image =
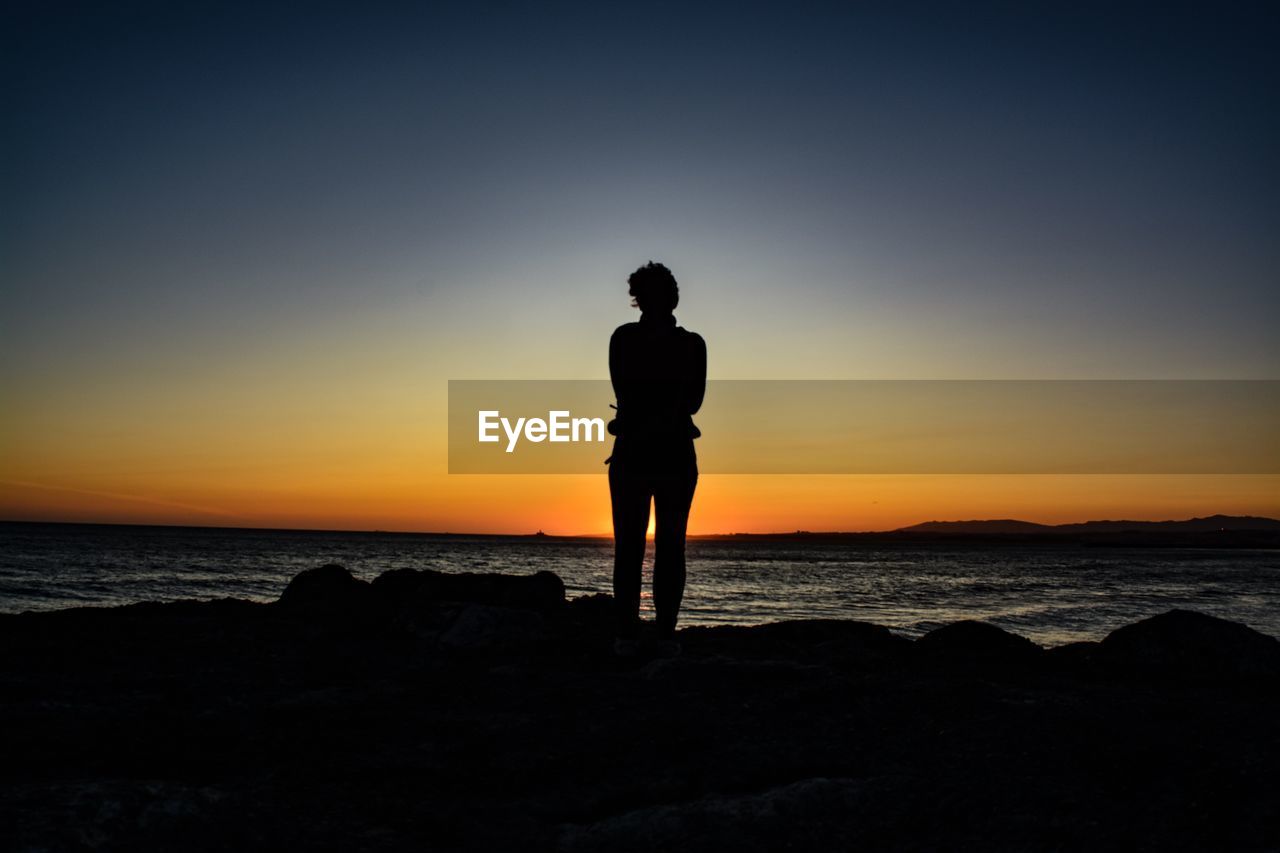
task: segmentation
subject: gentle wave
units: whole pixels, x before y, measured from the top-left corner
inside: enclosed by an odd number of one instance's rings
[[[983,619],[1047,645],[1100,638],[1118,626],[1174,608],[1193,609],[1241,622],[1266,633],[1280,636],[1280,552],[1259,550],[1139,549],[1028,545],[875,545],[824,542],[695,540],[689,543],[689,575],[681,621],[683,625],[751,624],[800,617],[857,619],[887,625],[910,636],[959,619]],[[176,599],[236,597],[259,601],[273,601],[297,572],[334,561],[367,580],[395,568],[521,573],[550,570],[562,577],[571,596],[610,591],[613,547],[608,540],[19,524],[0,524],[0,613]],[[647,583],[651,569],[651,551],[645,567]]]

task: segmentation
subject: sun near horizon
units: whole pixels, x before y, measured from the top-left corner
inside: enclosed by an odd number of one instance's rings
[[[0,518],[370,530],[607,533],[611,526],[605,477],[449,476],[444,434],[449,379],[606,378],[609,333],[634,318],[625,277],[641,263],[661,259],[681,282],[677,321],[706,338],[711,379],[1277,379],[1280,351],[1275,242],[1280,213],[1268,184],[1277,151],[1270,32],[1245,12],[1107,10],[939,7],[926,16],[898,9],[827,10],[786,20],[756,7],[682,9],[678,25],[655,32],[651,11],[618,7],[363,11],[217,6],[66,15],[28,4],[11,12],[13,37],[0,59],[15,82],[4,139],[0,295]],[[1162,519],[1224,514],[1280,517],[1280,479],[1272,476],[739,476],[703,476],[690,519],[692,533],[890,529],[937,518],[1019,518],[1049,523],[1107,518]]]
[[[724,475],[702,477],[690,527],[690,536],[753,533],[889,531],[932,520],[1014,519],[1048,525],[1100,520],[1166,521],[1218,515],[1280,517],[1279,484],[1272,476],[1223,477],[1154,475],[1144,477],[1084,476],[770,476]],[[484,483],[475,483],[470,493],[455,488],[448,510],[417,514],[393,498],[370,488],[384,503],[367,503],[359,514],[348,511],[350,496],[298,492],[271,506],[243,499],[240,511],[195,504],[197,495],[150,492],[136,494],[1,483],[0,520],[15,521],[162,525],[379,532],[527,535],[540,531],[559,536],[610,536],[612,527],[604,478],[564,475],[547,478],[524,476],[492,478],[516,481],[496,495]],[[651,515],[648,536],[654,535]]]

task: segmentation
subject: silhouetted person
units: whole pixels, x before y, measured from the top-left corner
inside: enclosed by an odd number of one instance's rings
[[[706,349],[702,337],[677,326],[673,312],[678,302],[678,286],[670,270],[661,264],[651,262],[635,271],[628,279],[634,307],[641,309],[641,321],[618,326],[610,340],[609,364],[618,413],[609,430],[616,436],[609,472],[615,544],[613,583],[617,621],[615,649],[620,655],[637,652],[641,579],[651,499],[656,513],[653,591],[659,654],[679,654],[674,634],[685,583],[685,545],[688,517],[698,475],[694,441],[700,434],[692,419],[703,401],[706,377]]]

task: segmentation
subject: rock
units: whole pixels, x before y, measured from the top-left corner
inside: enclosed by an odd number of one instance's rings
[[[693,689],[704,690],[714,686],[728,688],[738,684],[748,683],[757,687],[768,685],[784,687],[802,682],[829,679],[832,673],[829,668],[785,659],[773,660],[746,660],[717,655],[710,657],[693,657],[657,658],[649,661],[638,669],[640,675],[649,680],[665,680],[674,681]]]
[[[1102,653],[1101,643],[1090,641],[1078,641],[1045,649],[1045,659],[1051,668],[1060,673],[1079,675],[1088,675],[1096,672]]]
[[[544,637],[544,619],[539,613],[524,609],[471,603],[461,608],[451,624],[439,637],[439,644],[447,648],[482,650],[517,651],[528,648],[540,642]]]
[[[896,780],[809,778],[761,791],[739,795],[714,795],[687,802],[650,806],[608,817],[592,824],[562,826],[554,848],[559,851],[644,851],[668,849],[690,851],[751,851],[848,849],[853,841],[884,841],[875,836],[900,784]]]
[[[931,631],[914,642],[913,653],[918,660],[931,665],[967,667],[1025,667],[1036,664],[1045,652],[1041,647],[1027,639],[983,622],[964,620]]]
[[[1173,610],[1118,629],[1102,640],[1102,659],[1107,666],[1129,673],[1144,673],[1179,679],[1214,681],[1226,679],[1280,678],[1280,641],[1240,624],[1193,611]]]
[[[568,619],[577,626],[588,630],[593,634],[612,634],[614,629],[614,598],[605,592],[576,597],[568,603],[567,611]]]
[[[329,607],[343,607],[375,601],[386,610],[419,610],[433,608],[442,603],[461,602],[546,612],[562,608],[565,603],[564,584],[558,576],[546,570],[530,575],[517,575],[439,572],[431,570],[399,569],[382,573],[371,583],[354,578],[343,566],[332,564],[302,572],[291,581],[278,602],[287,607],[325,605]]]
[[[390,570],[381,574],[373,580],[371,585],[373,593],[382,603],[392,605],[402,604],[416,593],[423,585],[425,572],[413,569],[406,568]]]
[[[341,606],[363,603],[371,588],[367,582],[354,578],[346,568],[337,564],[328,564],[320,567],[303,571],[292,579],[280,597],[278,604],[289,608],[317,604]]]
[[[789,620],[748,627],[742,626],[694,627],[681,631],[681,640],[690,651],[698,653],[725,654],[740,658],[793,658],[845,666],[862,666],[895,661],[911,647],[911,641],[894,634],[886,627],[850,620],[813,619],[809,620]]]
[[[1280,753],[1274,747],[1280,682],[1243,678],[1202,687],[1107,667],[1106,659],[1146,668],[1154,657],[1183,673],[1190,655],[1221,669],[1267,669],[1276,641],[1198,614],[1171,614],[1117,632],[1106,642],[1045,651],[986,624],[949,625],[914,643],[872,626],[812,620],[745,628],[681,629],[682,657],[620,664],[612,653],[609,596],[585,596],[555,609],[433,598],[418,587],[439,577],[427,572],[390,572],[374,590],[336,566],[300,575],[280,604],[185,602],[0,616],[0,822],[10,850],[555,850],[905,850],[1280,849]],[[543,602],[530,578],[465,580],[448,593]],[[844,668],[863,654],[886,654],[884,665]]]
[[[420,649],[429,650],[436,647],[441,636],[452,626],[458,615],[466,604],[441,602],[412,607],[402,607],[394,611],[387,619],[387,625],[394,632],[413,638]]]
[[[395,605],[403,605],[447,601],[479,603],[497,606],[543,611],[555,610],[565,605],[565,590],[563,581],[553,572],[540,571],[532,575],[518,575],[471,573],[449,573],[430,570],[419,571],[404,569],[384,573],[375,580],[373,586],[380,599]]]

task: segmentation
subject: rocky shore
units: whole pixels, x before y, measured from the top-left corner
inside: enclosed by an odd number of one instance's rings
[[[612,654],[607,595],[568,600],[557,576],[456,575],[400,569],[366,584],[334,565],[299,574],[273,605],[226,599],[0,616],[0,848],[18,850],[428,850],[545,851],[893,849],[897,850],[1278,849],[1280,840],[1280,642],[1239,624],[1178,610],[1117,629],[1102,641],[1047,649],[983,623],[953,623],[912,642],[876,625],[849,621],[795,621],[760,626],[683,629],[680,658],[619,660]]]

